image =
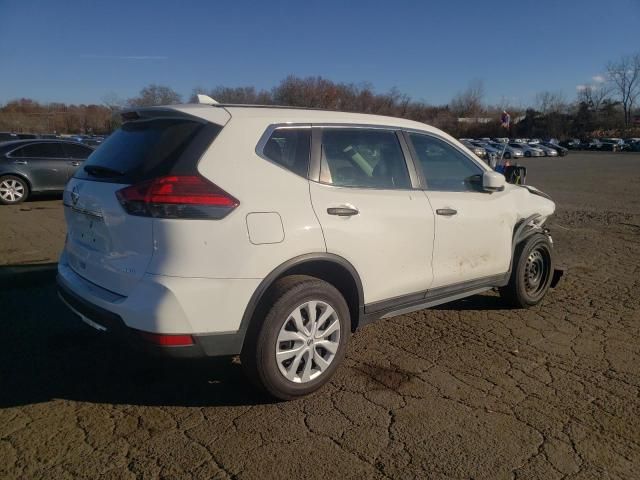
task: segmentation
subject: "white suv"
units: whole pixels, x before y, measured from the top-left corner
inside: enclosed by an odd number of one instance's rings
[[[344,356],[349,334],[371,321],[410,312],[496,288],[513,306],[537,305],[556,279],[551,238],[542,223],[554,212],[554,202],[536,189],[508,184],[451,136],[424,124],[396,118],[305,109],[194,104],[140,109],[123,114],[124,124],[99,147],[65,187],[64,202],[68,234],[58,274],[60,296],[72,310],[93,327],[177,357],[239,355],[252,381],[270,394],[285,400],[315,391],[330,378]]]

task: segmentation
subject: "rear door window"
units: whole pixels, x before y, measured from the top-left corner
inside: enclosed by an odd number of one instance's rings
[[[189,164],[187,170],[191,173],[196,170],[197,161],[220,131],[220,126],[189,119],[177,118],[163,118],[128,122],[107,138],[85,163],[85,167],[77,170],[75,177],[79,178],[120,183],[132,183],[153,178],[174,172],[182,166],[187,159]],[[104,178],[90,174],[92,166],[101,167],[115,173]]]
[[[65,154],[60,143],[34,143],[13,151],[10,156],[14,157],[31,158],[33,159],[38,158],[54,158],[56,159],[65,158]]]
[[[322,133],[322,145],[320,182],[338,186],[386,189],[407,189],[411,188],[409,176],[404,155],[395,131],[373,129],[347,128],[325,128]]]
[[[290,171],[306,178],[308,173],[310,153],[310,146],[311,128],[278,128],[272,133],[262,149],[262,155],[266,158]]]

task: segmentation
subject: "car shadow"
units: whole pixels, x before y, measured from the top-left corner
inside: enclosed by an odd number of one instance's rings
[[[443,310],[465,310],[469,311],[500,310],[509,310],[514,308],[505,304],[504,300],[499,295],[490,293],[488,294],[483,294],[475,295],[445,304],[434,307],[434,309]]]
[[[57,398],[86,402],[154,406],[221,406],[266,404],[274,401],[251,388],[238,362],[229,358],[198,360],[171,360],[155,358],[132,350],[86,325],[63,305],[57,294],[55,283],[57,263],[0,266],[0,326],[4,340],[0,349],[0,408],[40,403]],[[504,308],[498,296],[478,295],[435,308],[446,310],[495,310]]]
[[[63,305],[57,295],[55,284],[56,264],[0,266],[0,325],[4,340],[0,349],[0,408],[40,403],[59,398],[87,402],[152,406],[198,406],[253,405],[273,402],[250,387],[237,361],[228,358],[201,360],[165,360],[135,352],[83,323]]]
[[[63,196],[63,192],[45,192],[41,193],[37,192],[31,194],[24,202],[22,205],[35,207],[39,201],[62,200]]]

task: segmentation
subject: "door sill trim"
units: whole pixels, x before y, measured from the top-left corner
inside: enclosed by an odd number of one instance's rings
[[[364,321],[361,325],[367,324],[382,318],[388,318],[435,306],[453,301],[483,292],[495,287],[507,285],[509,273],[491,276],[428,290],[365,305]]]

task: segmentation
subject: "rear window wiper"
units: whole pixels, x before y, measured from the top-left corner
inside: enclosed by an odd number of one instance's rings
[[[125,173],[112,168],[98,165],[85,165],[84,170],[88,173],[93,176],[107,178],[119,177],[124,175]]]

